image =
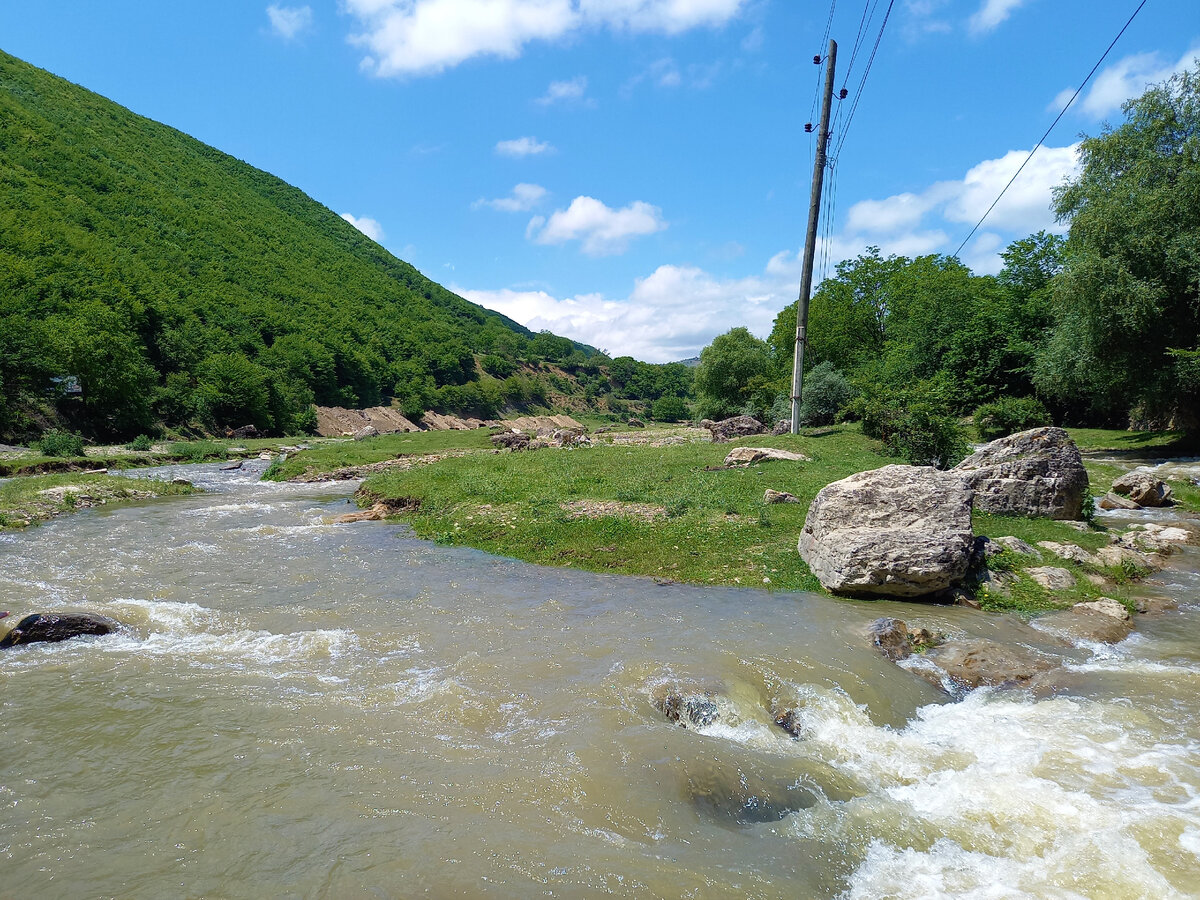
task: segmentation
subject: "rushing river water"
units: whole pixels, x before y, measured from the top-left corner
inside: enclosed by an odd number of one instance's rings
[[[0,897],[594,897],[944,897],[1165,898],[1200,896],[1200,582],[1187,572],[1164,572],[1158,590],[1180,600],[1180,611],[1141,621],[1138,633],[1114,648],[1069,648],[1054,691],[980,690],[958,703],[870,650],[861,629],[877,616],[1048,647],[1050,638],[1020,622],[964,609],[830,600],[816,595],[693,587],[543,568],[415,540],[403,526],[377,522],[334,527],[323,520],[346,510],[347,485],[262,485],[252,465],[231,474],[207,466],[173,469],[210,490],[202,495],[87,511],[35,529],[0,534],[0,607],[15,613],[83,607],[130,623],[129,634],[13,649],[0,656]],[[666,721],[651,699],[665,685],[694,682],[721,689],[719,721],[686,730]],[[772,705],[797,708],[801,741],[771,724]]]

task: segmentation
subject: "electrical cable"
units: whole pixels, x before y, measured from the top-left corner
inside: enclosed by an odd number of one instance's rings
[[[1141,10],[1148,0],[1142,0],[1082,82],[1011,178],[953,254],[956,258],[999,202],[1002,197],[1047,138],[1063,116],[1070,107]]]
[[[833,156],[839,156],[863,93],[868,76],[871,69],[892,11],[895,0],[889,0],[889,4],[885,13],[865,68],[844,126],[842,128],[838,143]]]

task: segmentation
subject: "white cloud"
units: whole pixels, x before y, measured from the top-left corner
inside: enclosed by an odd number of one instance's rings
[[[301,7],[289,7],[272,4],[268,6],[266,11],[273,31],[286,40],[291,40],[312,25],[313,17],[312,8],[306,5]]]
[[[1174,63],[1164,61],[1159,53],[1145,53],[1132,55],[1124,58],[1103,70],[1095,79],[1079,101],[1076,109],[1093,118],[1099,119],[1119,110],[1125,101],[1140,96],[1149,85],[1165,81],[1173,75],[1191,67],[1200,53],[1200,44],[1195,44]],[[1061,108],[1075,90],[1067,87],[1052,102],[1056,111]]]
[[[570,80],[551,82],[545,95],[537,100],[538,104],[546,106],[558,103],[579,103],[584,101],[588,80],[585,76],[579,76]]]
[[[983,0],[981,7],[969,20],[968,25],[970,32],[978,34],[992,30],[1008,19],[1012,12],[1024,4],[1028,0]]]
[[[765,338],[778,312],[795,298],[797,283],[785,278],[753,276],[739,279],[719,279],[697,267],[662,265],[647,277],[637,280],[627,298],[610,299],[598,294],[585,294],[560,299],[545,291],[479,291],[454,288],[455,292],[476,303],[501,312],[535,330],[545,329],[607,349],[614,355],[630,355],[650,362],[667,362],[694,356],[717,335],[741,324]]]
[[[385,236],[382,226],[377,220],[367,217],[357,217],[349,213],[342,213],[341,218],[345,220],[362,233],[374,241],[381,242]]]
[[[536,184],[520,183],[515,186],[509,197],[489,200],[481,199],[475,202],[472,206],[476,208],[486,207],[505,212],[519,212],[528,211],[536,207],[547,194],[546,189]]]
[[[362,68],[379,76],[436,73],[478,56],[517,58],[529,42],[560,39],[584,28],[605,27],[625,31],[650,31],[673,35],[695,28],[720,26],[736,16],[749,0],[343,0],[345,8],[356,18],[360,30],[350,39],[367,50]]]
[[[652,234],[667,228],[660,209],[644,202],[637,201],[621,209],[614,209],[591,197],[581,196],[575,198],[567,209],[554,212],[547,221],[538,216],[529,223],[526,234],[538,244],[556,245],[576,240],[581,241],[583,253],[594,256],[609,255],[623,252],[632,238]]]
[[[538,155],[554,151],[554,147],[549,142],[539,141],[533,137],[528,136],[515,139],[499,141],[495,146],[495,152],[500,155],[516,158],[520,158],[532,155]]]

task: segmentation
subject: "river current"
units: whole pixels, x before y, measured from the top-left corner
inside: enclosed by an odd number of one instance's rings
[[[1184,568],[1163,571],[1154,590],[1179,600],[1180,610],[1140,621],[1137,633],[1115,647],[1070,647],[1052,690],[984,689],[956,701],[871,650],[862,629],[880,615],[896,615],[915,625],[1046,646],[1050,638],[1018,620],[956,608],[834,600],[815,595],[687,586],[545,568],[416,540],[402,524],[326,524],[347,507],[348,485],[280,485],[257,482],[260,465],[234,472],[203,465],[161,471],[194,479],[204,494],[85,511],[34,529],[0,534],[0,608],[25,613],[86,608],[127,622],[129,633],[13,649],[0,655],[0,897],[432,897],[1165,898],[1200,897],[1200,580]],[[675,684],[713,687],[722,716],[711,725],[684,729],[666,720],[652,700]],[[795,708],[801,740],[772,724],[771,709]]]

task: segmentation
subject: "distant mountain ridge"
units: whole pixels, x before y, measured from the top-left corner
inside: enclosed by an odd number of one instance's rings
[[[93,434],[114,437],[155,429],[253,424],[276,433],[300,425],[314,404],[366,407],[397,397],[415,408],[507,402],[501,378],[491,381],[478,364],[485,356],[519,379],[517,361],[542,353],[595,355],[595,349],[548,335],[536,335],[515,321],[457,296],[398,259],[296,187],[168,127],[0,51],[0,437],[32,434],[56,419]],[[51,378],[77,376],[82,391],[77,398],[55,397]]]

